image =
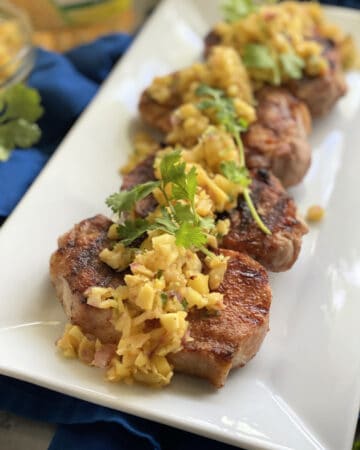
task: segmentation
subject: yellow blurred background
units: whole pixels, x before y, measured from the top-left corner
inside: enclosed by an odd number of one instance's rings
[[[34,43],[48,49],[63,52],[76,45],[86,43],[102,35],[118,31],[129,32],[133,31],[140,21],[146,9],[152,6],[156,2],[149,0],[135,1],[125,0],[14,0],[10,0],[10,3],[26,11],[34,28]]]

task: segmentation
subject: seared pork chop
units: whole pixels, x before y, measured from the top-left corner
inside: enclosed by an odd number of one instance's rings
[[[339,51],[331,40],[320,38],[315,39],[324,45],[324,50],[323,54],[329,62],[329,70],[322,76],[313,76],[315,77],[306,76],[299,80],[293,80],[282,87],[288,88],[299,100],[301,100],[306,103],[313,117],[321,116],[326,114],[331,110],[338,100],[341,97],[346,93],[347,89],[346,83],[341,65],[341,60]],[[222,44],[220,36],[215,31],[211,31],[205,38],[205,55],[207,56],[213,46]]]
[[[281,181],[284,186],[288,187],[297,184],[302,180],[310,165],[311,159],[311,149],[307,139],[311,126],[311,118],[307,107],[284,89],[271,87],[261,89],[257,94],[258,105],[257,110],[257,121],[249,126],[248,130],[243,136],[247,165],[250,169],[255,168],[261,168],[270,169]]]
[[[63,306],[66,316],[72,324],[80,326],[84,333],[88,333],[97,337],[104,343],[115,342],[119,337],[119,333],[115,330],[110,322],[111,316],[111,311],[106,309],[100,309],[87,305],[84,293],[89,286],[107,286],[116,287],[123,282],[123,275],[113,270],[99,259],[98,255],[102,249],[110,245],[110,241],[107,237],[107,231],[112,222],[101,214],[90,219],[84,220],[59,238],[57,251],[52,254],[50,261],[50,271],[51,279],[55,287],[57,295]]]
[[[190,311],[188,318],[190,335],[195,341],[185,343],[183,350],[170,356],[176,371],[198,376],[207,379],[218,388],[222,386],[231,368],[243,365],[256,354],[268,330],[269,312],[271,301],[271,291],[265,269],[250,257],[236,252],[224,250],[224,254],[230,257],[227,270],[219,291],[224,294],[225,308],[216,315],[200,310]],[[90,286],[117,286],[123,283],[123,276],[101,262],[98,256],[99,252],[108,245],[107,230],[112,222],[103,216],[99,215],[81,222],[59,239],[59,247],[51,257],[50,266],[51,279],[68,318],[72,323],[80,326],[85,333],[92,335],[107,343],[117,343],[120,337],[110,321],[111,311],[98,309],[86,304],[84,293]]]
[[[224,279],[218,290],[224,294],[225,309],[217,315],[210,315],[206,310],[193,310],[189,313],[190,333],[194,340],[185,344],[182,351],[171,355],[170,360],[174,365],[176,371],[206,378],[217,387],[222,387],[231,368],[243,366],[256,354],[268,330],[269,312],[271,301],[271,292],[266,271],[263,267],[247,255],[229,250],[220,250],[224,254],[230,257]]]
[[[262,168],[271,169],[287,188],[300,182],[309,168],[311,159],[311,149],[307,139],[311,126],[311,119],[308,109],[304,103],[298,100],[286,90],[274,87],[267,87],[257,93],[257,120],[251,124],[247,132],[242,135],[246,153],[246,161],[249,168]],[[173,101],[166,106],[159,104],[151,98],[146,90],[142,95],[139,107],[143,119],[152,126],[164,132],[169,132],[172,126],[171,115],[176,106],[181,106]]]
[[[307,231],[307,227],[297,216],[296,206],[294,201],[286,192],[277,178],[265,169],[255,169],[250,172],[253,179],[251,187],[251,196],[262,218],[271,231],[272,235],[265,235],[256,225],[242,196],[239,197],[238,205],[229,215],[231,220],[230,231],[223,239],[221,246],[246,253],[261,263],[266,269],[276,272],[288,270],[295,262],[301,249],[302,237]],[[151,180],[153,175],[152,163],[148,162],[156,156],[152,155],[135,167],[131,173],[131,184],[127,178],[125,184],[128,189],[139,183]],[[149,195],[136,210],[141,212],[143,218],[154,209],[156,205],[155,199]],[[145,169],[149,170],[147,179],[145,175]]]
[[[306,103],[313,117],[322,116],[328,113],[342,96],[346,94],[347,88],[343,70],[341,66],[340,54],[338,50],[330,40],[322,40],[325,44],[324,54],[329,62],[329,69],[324,76],[312,77],[305,77],[300,80],[293,80],[287,85],[295,96]]]
[[[252,170],[251,197],[258,212],[264,222],[271,231],[271,235],[264,234],[257,226],[243,197],[239,196],[237,208],[230,212],[231,225],[229,233],[223,238],[221,246],[249,254],[266,268],[271,271],[278,272],[290,269],[298,257],[301,247],[302,237],[308,230],[304,222],[297,217],[296,206],[294,201],[286,192],[278,179],[269,172],[263,169]]]

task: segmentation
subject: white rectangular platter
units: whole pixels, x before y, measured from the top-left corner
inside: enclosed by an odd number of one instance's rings
[[[100,212],[107,213],[104,198],[118,189],[120,182],[117,170],[126,160],[131,149],[130,134],[137,112],[137,103],[140,93],[153,77],[189,64],[201,55],[203,37],[219,17],[219,2],[202,0],[165,0],[150,19],[127,54],[116,67],[96,98],[71,131],[45,169],[0,231],[0,372],[83,399],[167,424],[248,449],[314,449],[343,450],[350,449],[357,418],[360,396],[360,298],[360,251],[358,183],[360,163],[360,73],[348,73],[349,91],[327,118],[315,123],[311,141],[313,145],[313,165],[304,183],[292,191],[303,214],[309,205],[318,203],[326,207],[326,219],[305,237],[301,257],[290,272],[271,276],[274,298],[271,314],[271,329],[259,353],[246,367],[231,374],[224,388],[217,391],[202,381],[176,374],[171,386],[161,391],[106,383],[98,370],[89,368],[76,361],[66,361],[56,353],[54,343],[61,334],[65,320],[63,312],[55,297],[48,275],[48,260],[59,236],[76,222]],[[356,11],[328,8],[330,17],[355,36],[360,47],[360,14]]]

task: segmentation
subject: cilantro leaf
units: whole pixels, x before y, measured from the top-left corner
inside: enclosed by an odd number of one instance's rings
[[[244,188],[248,187],[251,183],[251,179],[248,171],[246,167],[241,167],[237,165],[234,161],[223,161],[220,167],[223,174],[226,178],[235,183],[240,185]]]
[[[192,167],[188,174],[185,173],[185,164],[184,166],[184,172],[182,177],[177,179],[173,181],[172,194],[173,198],[181,200],[181,199],[188,200],[192,206],[195,198],[196,189],[197,185],[197,173],[195,167]]]
[[[199,96],[208,96],[214,99],[220,99],[222,96],[222,91],[205,84],[200,84],[198,88],[196,90],[196,95]],[[205,106],[206,109],[209,106]]]
[[[119,225],[117,229],[118,235],[121,242],[124,246],[128,246],[135,240],[144,234],[148,230],[150,225],[148,221],[144,219],[135,219],[134,221],[128,220],[122,225]]]
[[[302,71],[305,65],[304,60],[294,53],[284,53],[279,55],[280,63],[284,73],[293,79],[300,79],[302,76]]]
[[[41,134],[40,129],[37,124],[33,124],[21,118],[0,125],[0,147],[7,149],[11,149],[15,147],[20,147],[25,148],[30,146],[34,143],[40,138]]]
[[[168,296],[165,292],[161,292],[160,296],[162,303],[162,305],[165,305],[166,304],[168,300]]]
[[[188,303],[186,299],[185,298],[181,300],[181,303],[184,310],[188,310]]]
[[[205,245],[207,241],[207,237],[200,226],[197,226],[190,222],[183,222],[178,229],[175,234],[176,238],[176,244],[185,248],[197,247],[197,248],[201,247]]]
[[[23,84],[20,83],[12,86],[0,94],[0,103],[2,112],[0,116],[0,124],[10,120],[21,118],[29,122],[36,122],[43,114],[43,109],[41,105],[41,98],[37,90],[27,87]]]
[[[245,46],[243,57],[243,61],[245,65],[250,68],[267,70],[271,71],[272,75],[272,83],[275,85],[279,85],[281,82],[281,77],[279,67],[277,62],[271,54],[266,46],[260,44],[250,43]]]
[[[188,173],[186,179],[186,189],[188,197],[188,200],[193,204],[195,197],[197,186],[197,175],[196,168],[192,167]]]
[[[176,183],[181,180],[185,177],[185,163],[181,161],[181,151],[177,149],[171,152],[165,154],[162,158],[160,165],[160,169],[161,177],[162,181],[165,185],[169,183]]]
[[[24,148],[29,147],[38,141],[41,136],[41,130],[35,122],[43,115],[43,109],[40,103],[41,99],[39,94],[35,89],[29,88],[22,84],[17,84],[0,93],[0,161],[6,161],[9,157],[13,148],[18,147]]]
[[[156,218],[150,229],[154,229],[152,230],[158,229],[167,232],[171,234],[175,234],[178,228],[178,225],[174,223],[174,222],[171,216],[166,207],[162,207],[161,210],[161,216]]]
[[[243,57],[243,62],[247,67],[263,69],[272,69],[276,66],[276,62],[270,53],[267,47],[263,45],[254,43],[250,43],[245,46]]]
[[[160,208],[160,215],[149,220],[144,219],[128,220],[118,227],[118,234],[121,241],[125,246],[129,245],[144,233],[151,230],[160,230],[175,236],[177,245],[189,248],[199,249],[207,254],[212,255],[204,246],[208,240],[205,231],[211,229],[214,225],[214,219],[205,220],[199,217],[195,209],[195,197],[197,186],[197,175],[196,168],[192,167],[186,174],[186,163],[182,161],[180,149],[164,155],[160,163],[160,171],[161,177],[160,181],[146,183],[139,185],[128,191],[124,191],[111,195],[106,201],[107,205],[116,213],[131,210],[135,203],[145,197],[158,187],[164,195],[165,205]],[[171,197],[166,191],[166,185],[171,183]]]
[[[225,21],[231,23],[241,19],[245,17],[251,13],[257,10],[257,7],[252,0],[228,0],[223,4],[222,8]]]
[[[161,184],[157,181],[150,181],[136,186],[130,190],[126,190],[115,193],[110,196],[106,199],[106,204],[111,208],[114,213],[120,213],[124,211],[131,211],[135,204],[137,202],[149,195],[156,188]]]
[[[208,231],[212,230],[215,226],[215,223],[214,218],[210,217],[200,217],[200,219],[199,221],[202,228]]]
[[[197,106],[200,109],[204,109],[211,108],[215,109],[217,119],[233,137],[238,147],[239,153],[239,165],[236,165],[234,161],[230,162],[222,162],[221,167],[222,173],[229,179],[234,182],[238,183],[244,188],[243,193],[246,202],[255,221],[261,230],[267,234],[271,234],[270,230],[265,225],[258,214],[250,196],[248,187],[251,182],[245,163],[245,157],[243,145],[239,134],[246,129],[247,124],[238,120],[232,100],[226,97],[223,91],[212,88],[206,85],[200,85],[195,93],[200,96],[208,96],[208,98],[199,102]],[[247,46],[248,56],[248,61],[250,64],[267,66],[273,70],[273,80],[274,84],[280,83],[280,73],[275,61],[272,58],[266,47],[258,44],[250,44]]]
[[[232,99],[225,96],[224,92],[220,89],[216,89],[202,83],[195,91],[196,95],[201,97],[205,96],[210,97],[201,100],[197,105],[198,109],[202,110],[211,109],[215,110],[217,121],[224,126],[227,131],[235,136],[246,130],[248,126],[246,121],[237,117],[237,115]]]
[[[176,203],[174,206],[174,209],[176,216],[178,222],[192,221],[194,217],[194,214],[189,204]]]

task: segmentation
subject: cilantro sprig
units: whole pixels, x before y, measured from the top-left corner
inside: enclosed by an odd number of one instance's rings
[[[38,141],[41,136],[41,131],[36,122],[43,114],[43,110],[39,93],[34,89],[27,87],[23,84],[16,84],[5,90],[0,92],[0,161],[6,161],[15,147],[19,147],[24,148],[29,147]]]
[[[247,16],[253,12],[257,10],[257,6],[253,0],[227,0],[222,6],[222,10],[224,18],[226,22],[231,23],[235,22]]]
[[[211,255],[205,246],[207,239],[207,234],[214,226],[214,220],[209,217],[205,220],[198,215],[195,208],[195,197],[197,186],[197,170],[193,167],[186,173],[186,164],[181,159],[181,150],[175,150],[164,155],[160,163],[160,180],[146,183],[136,186],[130,190],[112,194],[106,201],[107,205],[116,213],[120,215],[124,212],[131,211],[136,202],[144,198],[156,189],[160,190],[166,203],[160,208],[160,214],[151,220],[138,218],[134,220],[127,220],[118,227],[118,235],[123,245],[128,246],[147,231],[156,230],[161,230],[176,236],[176,244],[185,248],[191,248],[195,250],[200,250],[206,254]]]
[[[226,97],[222,90],[213,88],[205,84],[201,84],[196,91],[196,95],[200,97],[205,97],[197,105],[198,109],[203,110],[208,110],[206,109],[214,110],[217,121],[225,127],[226,131],[233,135],[239,149],[240,163],[241,167],[245,164],[243,144],[240,137],[240,133],[246,130],[249,124],[244,119],[238,118],[236,112],[232,99]]]
[[[196,106],[201,110],[205,110],[209,109],[215,112],[215,116],[218,122],[233,136],[239,151],[239,162],[238,166],[234,161],[229,161],[221,163],[221,169],[224,176],[234,183],[240,184],[243,188],[243,195],[254,220],[260,229],[266,234],[272,234],[260,217],[254,205],[250,195],[250,189],[251,179],[245,164],[245,159],[244,148],[239,134],[247,129],[247,123],[238,118],[236,112],[232,99],[225,96],[222,90],[213,88],[207,85],[203,84],[197,88],[196,93],[199,97],[205,97]]]
[[[277,3],[279,0],[228,0],[223,3],[222,8],[223,15],[226,22],[231,23],[235,22],[244,18],[250,14],[254,12],[258,11],[260,4],[270,4]]]

